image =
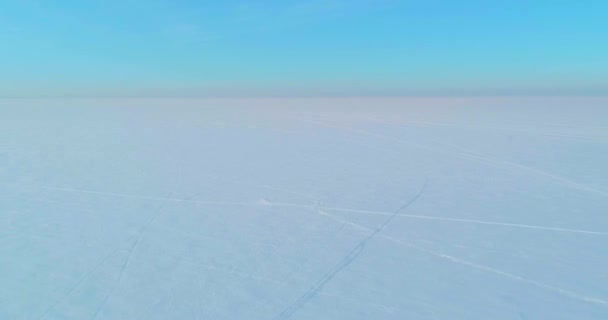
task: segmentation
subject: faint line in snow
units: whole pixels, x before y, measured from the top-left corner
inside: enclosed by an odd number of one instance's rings
[[[45,318],[49,313],[51,311],[61,304],[67,299],[75,292],[103,266],[106,262],[117,254],[121,249],[124,243],[121,243],[85,274],[75,285],[57,300],[50,306],[46,309],[38,319],[40,320]],[[137,233],[132,236],[126,241],[127,243],[134,240],[137,240],[142,229],[140,229]],[[160,215],[161,206],[157,211],[157,216]],[[107,296],[106,296],[102,305],[103,306],[107,300]],[[96,317],[99,310],[93,315]],[[112,289],[111,293],[115,289]]]
[[[555,286],[529,279],[494,268],[472,262],[449,255],[420,247],[410,243],[382,234],[378,236],[403,246],[411,248],[437,257],[455,263],[467,266],[474,269],[480,270],[485,272],[492,273],[551,291],[574,299],[605,306],[608,305],[608,301],[603,299],[588,296],[581,294]],[[366,232],[371,230],[370,228],[354,223],[326,213],[325,216],[342,223],[345,223],[352,226],[356,229]]]
[[[318,206],[316,202],[313,205],[292,203],[262,201],[260,202],[240,202],[218,201],[211,201],[149,196],[109,192],[80,189],[57,187],[43,187],[46,189],[73,192],[85,193],[119,197],[145,199],[149,200],[179,202],[206,205],[216,205],[237,206],[254,207],[258,206],[277,207],[314,208]],[[608,232],[566,228],[525,224],[491,221],[468,219],[454,218],[438,216],[407,214],[399,214],[398,212],[397,216],[406,218],[452,222],[476,224],[539,230],[562,232],[601,235],[608,235]],[[324,210],[377,215],[394,215],[390,212],[370,210],[353,209],[337,207],[323,207]]]
[[[402,140],[398,138],[342,125],[336,125],[328,124],[318,120],[302,120],[307,122],[335,129],[353,132],[359,134],[393,142],[400,144],[425,150],[432,152],[476,160],[488,164],[500,167],[509,167],[533,173],[552,179],[570,187],[604,196],[608,196],[608,192],[603,190],[597,189],[582,183],[574,181],[570,179],[538,169],[531,167],[506,160],[491,157],[456,146],[451,145],[465,152],[453,152],[447,151],[421,144]]]
[[[427,220],[434,220],[450,222],[468,223],[473,224],[491,225],[509,227],[532,229],[563,232],[602,235],[608,235],[608,232],[593,231],[587,230],[553,227],[533,225],[501,222],[479,220],[455,218],[437,216],[433,216],[409,214],[397,214],[397,216],[407,218]],[[383,215],[391,215],[390,212],[377,211],[330,207],[323,207],[323,209],[330,211],[350,212],[366,214]]]
[[[352,249],[342,260],[326,273],[307,291],[294,302],[272,319],[275,320],[287,319],[290,317],[309,301],[316,296],[319,291],[341,271],[354,261],[363,251],[370,240],[371,240],[387,226],[395,217],[397,213],[407,208],[408,207],[421,197],[426,187],[428,180],[425,180],[425,182],[417,194],[410,200],[394,212],[394,215],[390,216],[378,227]]]
[[[109,299],[114,292],[117,288],[122,282],[125,274],[130,264],[131,259],[134,252],[147,229],[151,225],[162,215],[162,210],[164,206],[161,205],[157,210],[156,214],[145,224],[136,232],[136,237],[128,251],[126,259],[121,268],[117,283],[115,283],[102,302],[97,308],[91,319],[93,320],[98,318]]]

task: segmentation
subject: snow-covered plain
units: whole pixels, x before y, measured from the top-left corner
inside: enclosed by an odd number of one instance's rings
[[[5,100],[0,102],[0,319],[494,319],[608,319],[608,98],[481,98],[329,99],[162,100]]]

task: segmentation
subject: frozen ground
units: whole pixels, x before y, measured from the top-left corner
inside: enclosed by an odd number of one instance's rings
[[[608,319],[608,99],[487,99],[406,99],[202,100],[198,101],[144,100],[0,101],[0,319],[453,319]]]

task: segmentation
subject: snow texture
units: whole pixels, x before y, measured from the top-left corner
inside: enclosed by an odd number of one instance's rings
[[[608,98],[378,98],[326,99],[86,100],[0,100],[0,319],[350,319],[608,319]]]

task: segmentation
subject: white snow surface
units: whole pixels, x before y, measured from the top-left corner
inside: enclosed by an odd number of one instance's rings
[[[0,100],[0,319],[429,319],[608,319],[608,98],[370,98],[278,99],[125,100]]]

